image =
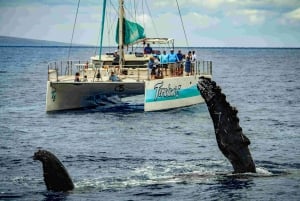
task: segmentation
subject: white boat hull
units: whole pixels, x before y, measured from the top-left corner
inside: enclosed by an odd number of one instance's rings
[[[146,81],[145,88],[145,94],[144,111],[154,111],[163,110],[182,107],[189,106],[201,103],[205,102],[204,101],[199,92],[197,88],[198,76],[188,76],[184,77],[176,77],[158,80],[154,80]]]
[[[103,99],[109,99],[109,97],[116,95],[120,97],[125,97],[137,95],[144,94],[144,82],[77,82],[52,82],[48,81],[47,84],[46,107],[46,112],[52,111],[63,110],[76,109],[97,106],[102,105]]]
[[[46,111],[53,111],[75,109],[99,106],[104,105],[105,100],[112,103],[116,100],[109,97],[117,96],[121,98],[144,94],[145,98],[144,103],[144,111],[157,111],[188,106],[204,102],[197,88],[198,76],[186,76],[184,77],[176,77],[161,79],[149,80],[141,82],[61,82],[47,82]]]

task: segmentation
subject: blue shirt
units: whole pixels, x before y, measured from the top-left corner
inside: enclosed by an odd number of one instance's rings
[[[178,59],[177,55],[173,53],[174,54],[169,53],[171,54],[168,54],[168,62],[170,63],[174,63],[178,61]]]
[[[151,54],[152,52],[152,48],[148,46],[144,48],[144,53],[147,54]]]
[[[148,64],[148,68],[151,69],[154,67],[154,61],[149,60]]]
[[[183,57],[183,54],[181,53],[177,53],[177,57],[178,61],[182,61]]]
[[[168,55],[166,54],[161,54],[159,57],[161,65],[162,64],[167,64],[168,62]]]
[[[120,79],[115,75],[111,75],[109,79],[112,81],[120,81]]]

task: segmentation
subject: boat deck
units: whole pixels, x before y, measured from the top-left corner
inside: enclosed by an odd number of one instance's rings
[[[81,61],[71,61],[65,62],[61,61],[59,62],[53,62],[48,64],[48,81],[55,82],[74,82],[76,73],[80,74],[79,78],[81,82],[110,82],[109,77],[112,71],[117,75],[121,82],[141,82],[145,80],[167,78],[179,77],[186,76],[182,68],[177,68],[175,72],[171,73],[171,69],[168,68],[166,73],[164,68],[162,69],[163,77],[157,78],[151,78],[150,72],[146,64],[142,66],[135,66],[131,65],[129,66],[125,66],[121,69],[118,68],[118,66],[109,65],[105,65],[102,67],[98,67],[94,64],[87,64]],[[195,75],[199,76],[212,75],[212,61],[197,61],[194,65],[194,69],[190,76]]]

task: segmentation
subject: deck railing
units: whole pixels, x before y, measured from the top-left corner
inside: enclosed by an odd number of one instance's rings
[[[198,60],[200,61],[196,61],[195,64],[195,73],[198,75],[212,75],[212,61],[204,61]]]
[[[119,72],[123,77],[127,78],[131,78],[139,81],[146,78],[150,79],[149,71],[147,68],[147,64],[141,65],[140,66],[136,65],[125,65],[122,69],[118,69],[118,67],[114,65],[103,65],[88,63],[86,61],[82,61],[78,60],[79,61],[64,61],[50,62],[48,65],[48,81],[59,81],[61,77],[65,78],[69,77],[70,81],[74,79],[75,73],[78,72],[83,76],[89,74],[90,80],[94,81],[98,81],[97,74],[98,70],[100,70],[101,77],[106,75],[104,73],[110,74],[111,71]],[[197,61],[192,64],[192,70],[191,75],[212,75],[212,61]]]
[[[98,63],[92,64],[94,63],[88,63],[85,61],[57,61],[48,63],[48,81],[59,81],[63,77],[65,81],[69,76],[69,79],[73,80],[76,72],[79,72],[82,76],[87,75],[93,81],[98,81],[97,75],[100,70],[101,79],[106,76],[108,76],[113,71],[123,75],[123,78],[127,78],[126,77],[134,79],[138,81],[141,80],[141,76],[148,76],[148,70],[146,64],[142,65],[126,65],[121,69],[116,65],[103,65]]]
[[[48,80],[50,80],[52,78],[53,74],[58,82],[58,76],[70,76],[75,74],[75,72],[77,72],[81,70],[85,67],[86,61],[56,61],[48,63]],[[90,64],[89,65],[90,67]]]

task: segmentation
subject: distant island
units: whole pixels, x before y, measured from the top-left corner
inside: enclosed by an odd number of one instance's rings
[[[70,47],[70,44],[68,43],[59,42],[42,40],[31,39],[14,37],[4,36],[0,36],[0,47],[68,47],[66,48]],[[73,43],[72,47],[96,47],[94,46],[86,45],[74,44]]]

